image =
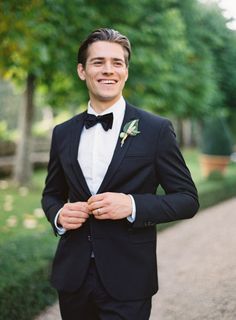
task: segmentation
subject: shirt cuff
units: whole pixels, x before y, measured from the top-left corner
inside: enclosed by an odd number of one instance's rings
[[[135,221],[136,215],[136,207],[134,199],[132,195],[128,194],[129,198],[130,197],[132,205],[132,211],[131,215],[128,216],[127,219],[130,223],[133,223]]]
[[[58,235],[60,235],[60,236],[66,233],[66,229],[62,228],[64,227],[59,227],[57,223],[58,217],[62,209],[62,207],[57,213],[55,218],[54,221],[54,222]]]

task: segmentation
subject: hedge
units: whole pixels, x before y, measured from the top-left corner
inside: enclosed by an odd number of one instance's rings
[[[218,176],[220,177],[213,177],[209,179],[207,183],[201,184],[199,186],[199,191],[200,209],[204,209],[208,207],[212,206],[223,201],[231,198],[236,196],[236,178],[234,174],[233,176],[225,178]]]
[[[51,287],[48,280],[51,261],[55,248],[53,234],[40,233],[33,236],[22,237],[8,241],[0,247],[0,320],[31,320],[45,307],[53,303],[56,299],[56,292]]]

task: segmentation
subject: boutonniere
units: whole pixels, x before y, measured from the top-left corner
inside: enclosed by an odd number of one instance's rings
[[[121,142],[121,147],[122,147],[125,141],[128,136],[135,136],[141,132],[139,131],[138,130],[138,125],[139,119],[135,119],[125,124],[124,128],[123,126],[123,130],[120,134]]]

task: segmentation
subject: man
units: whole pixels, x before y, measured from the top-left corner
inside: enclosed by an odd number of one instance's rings
[[[60,307],[62,318],[68,320],[78,319],[85,320],[99,319],[104,320],[124,319],[129,320],[144,320],[149,319],[151,307],[151,298],[158,290],[156,259],[156,224],[192,217],[198,209],[197,191],[177,145],[172,127],[168,120],[146,112],[131,105],[123,99],[122,93],[128,74],[128,65],[131,53],[130,40],[113,29],[99,29],[90,34],[80,47],[78,54],[78,74],[80,79],[86,82],[90,99],[87,110],[55,128],[53,133],[48,172],[42,202],[44,210],[56,233],[61,235],[53,265],[52,284],[58,290]],[[165,191],[165,195],[155,195],[159,184]]]

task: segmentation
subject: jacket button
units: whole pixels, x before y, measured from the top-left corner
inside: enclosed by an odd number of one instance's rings
[[[88,235],[88,241],[91,241],[91,235]]]
[[[147,227],[155,225],[156,224],[151,221],[145,221],[144,225],[146,226],[144,227]]]

